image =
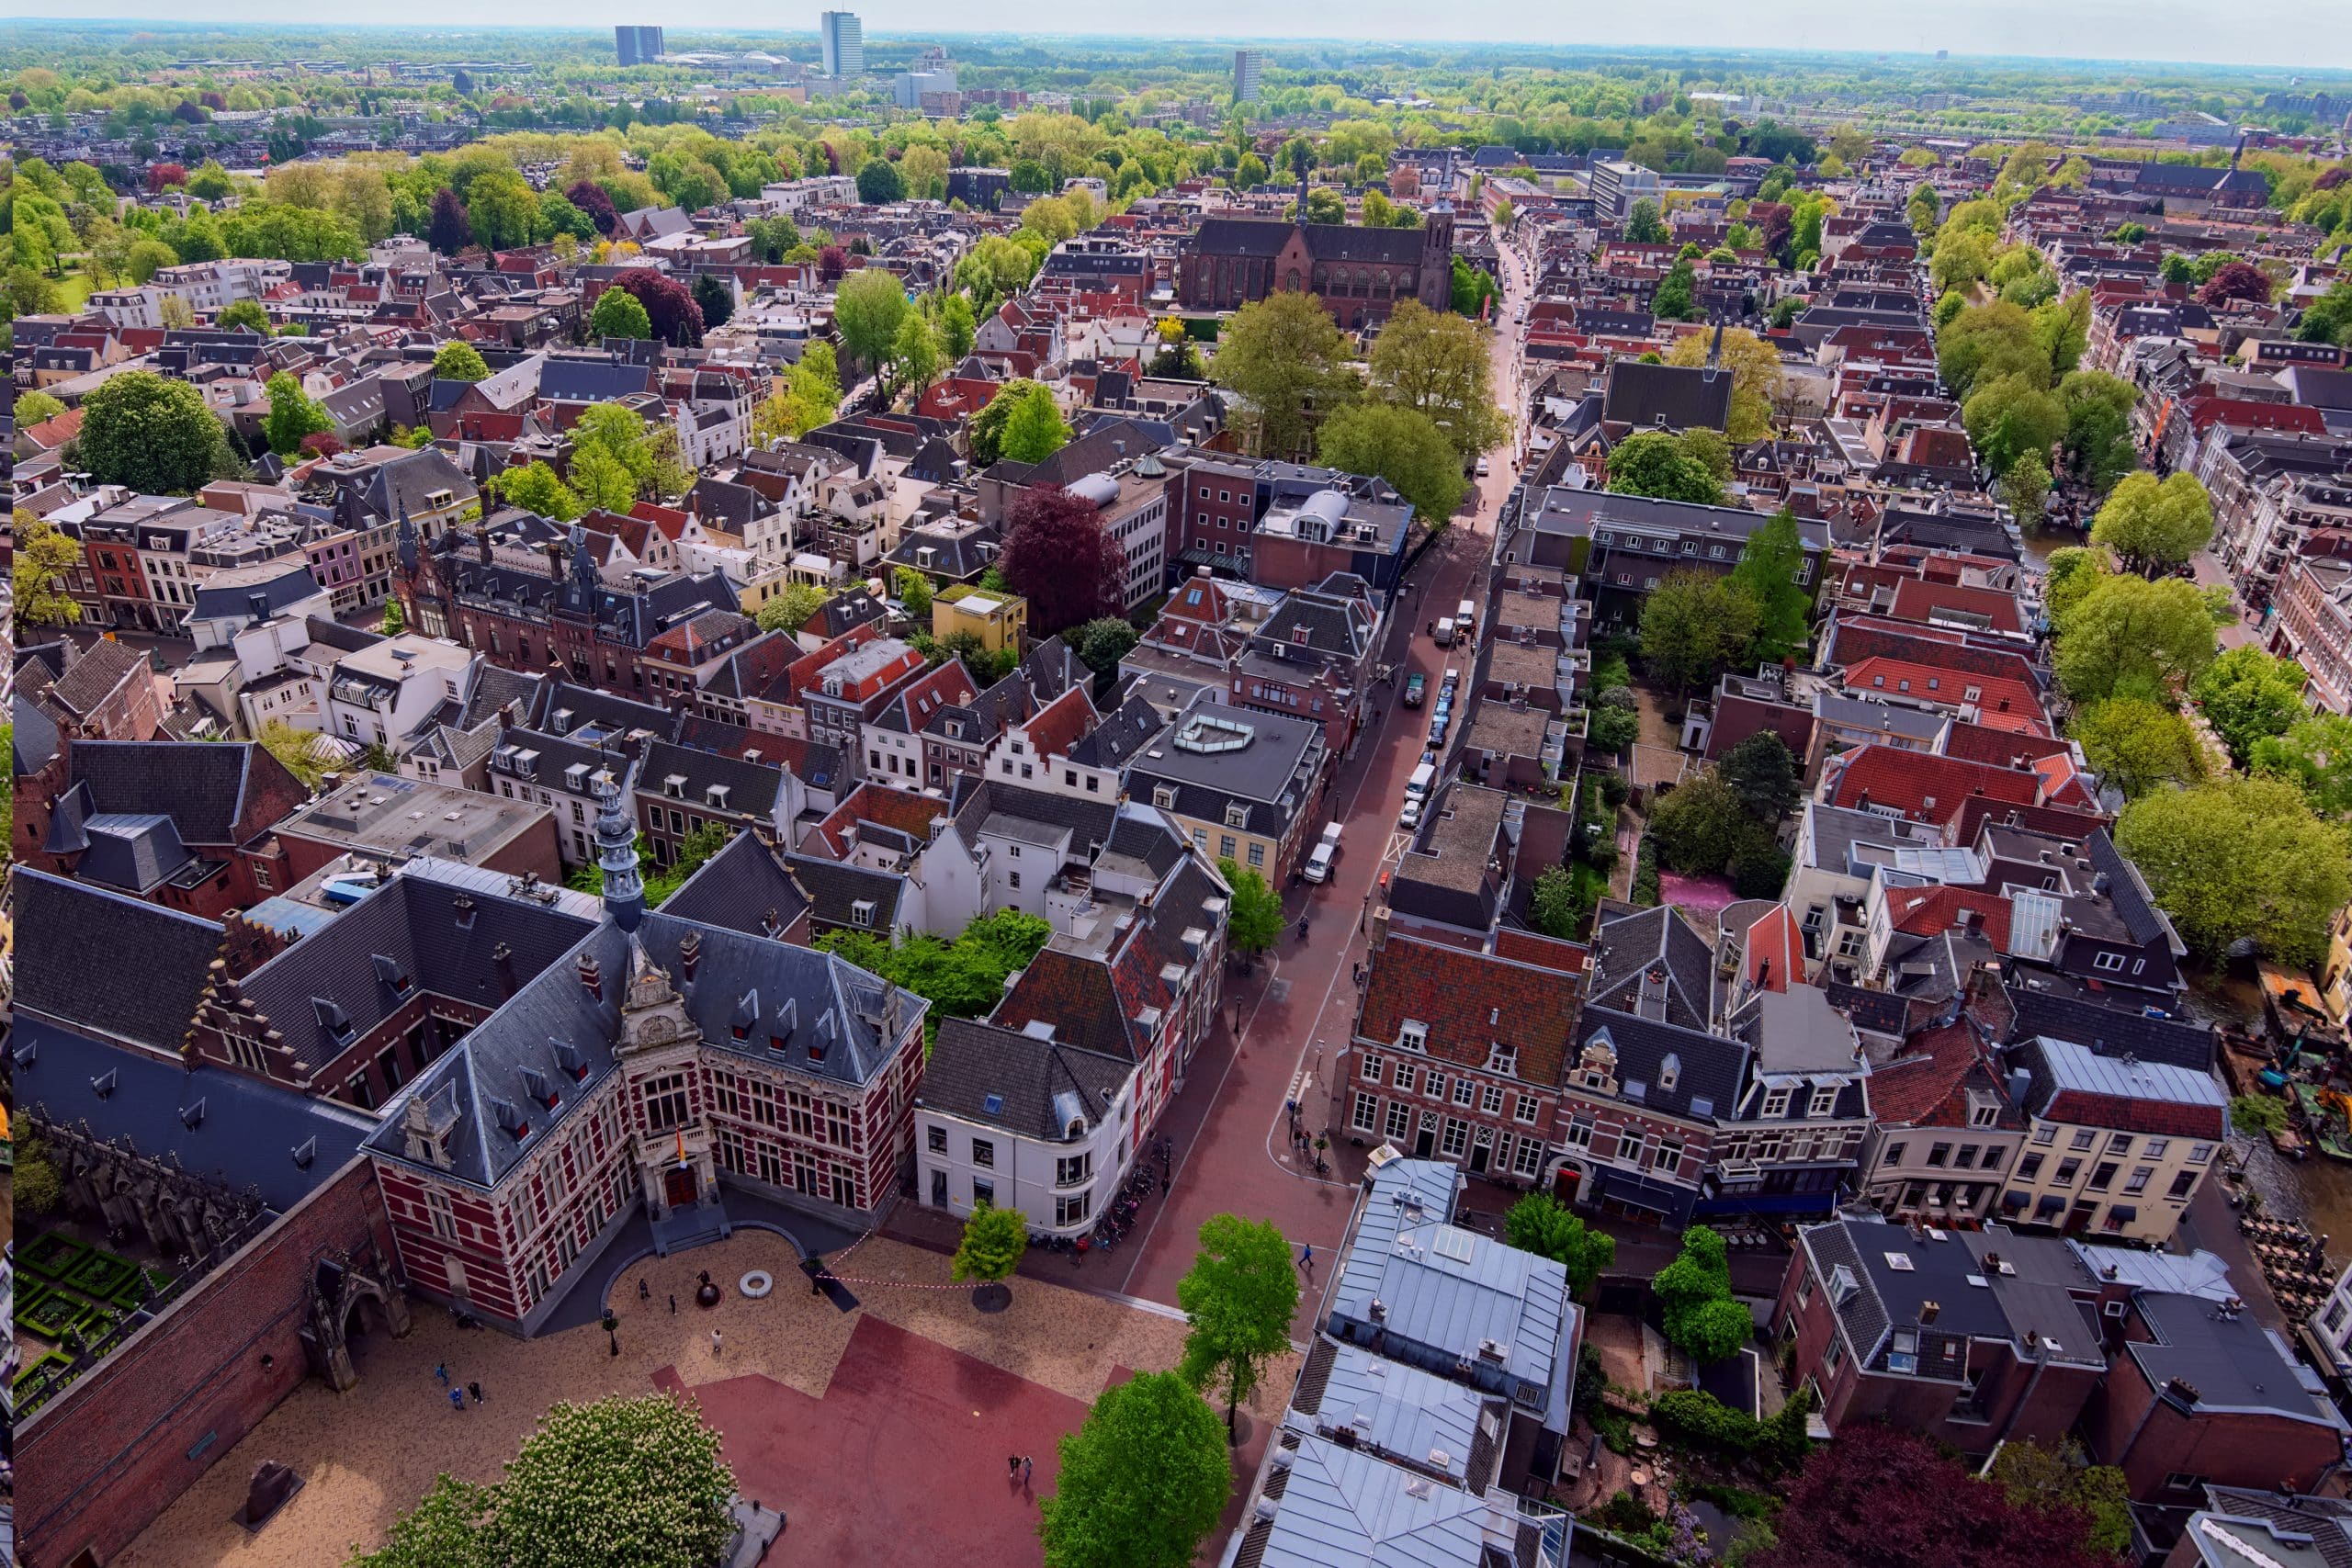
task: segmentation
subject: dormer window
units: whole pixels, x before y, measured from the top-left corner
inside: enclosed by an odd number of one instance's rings
[[[1246,807],[1238,804],[1228,804],[1225,813],[1225,826],[1237,829],[1245,829],[1248,825],[1248,811]]]
[[[1617,1055],[1612,1045],[1604,1039],[1597,1038],[1594,1042],[1587,1045],[1580,1054],[1577,1069],[1579,1081],[1584,1088],[1606,1093],[1614,1093]]]
[[[1162,784],[1153,786],[1153,803],[1156,807],[1164,810],[1174,810],[1177,801],[1177,791],[1173,786]]]
[[[720,809],[727,809],[729,786],[715,784],[707,786],[705,799],[707,805],[711,807]]]
[[[685,788],[688,781],[685,775],[672,774],[665,777],[663,789],[665,795],[671,798],[681,799],[685,798]]]
[[[1679,1080],[1679,1057],[1669,1053],[1662,1061],[1657,1077],[1657,1086],[1662,1092],[1671,1092]]]
[[[1813,1090],[1807,1111],[1808,1117],[1819,1118],[1831,1115],[1834,1111],[1840,1086],[1834,1082],[1815,1085]]]
[[[863,928],[870,928],[874,925],[876,905],[873,900],[860,899],[853,902],[851,908],[851,924]]]
[[[1785,1088],[1768,1089],[1761,1109],[1761,1115],[1766,1119],[1783,1119],[1788,1113],[1792,1091]]]
[[[1400,1026],[1396,1043],[1399,1049],[1418,1053],[1425,1053],[1427,1048],[1428,1026],[1419,1021],[1407,1020]]]

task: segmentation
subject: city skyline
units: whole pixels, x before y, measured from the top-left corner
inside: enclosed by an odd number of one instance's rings
[[[996,0],[978,5],[916,0],[862,17],[872,39],[967,35],[1165,38],[1281,45],[1354,41],[1421,45],[1550,45],[1565,48],[1773,50],[1827,56],[1884,53],[2143,65],[2222,65],[2299,73],[2352,70],[2352,6],[2335,11],[2286,0],[2253,0],[2225,8],[2211,0],[2073,0],[2049,5],[2007,0],[1930,19],[1853,0],[1818,0],[1765,10],[1713,0],[1611,16],[1538,18],[1491,0],[1437,12],[1393,0],[1294,12],[1299,26],[1278,35],[1259,30],[1264,13],[1240,0],[1215,0],[1187,10],[1179,28],[1139,3],[1094,9],[1088,28],[1036,31],[1035,10]],[[420,0],[393,15],[356,17],[358,25],[417,29],[455,26],[468,31],[606,27],[642,20],[643,8],[632,0],[522,0],[497,28],[481,28],[477,10],[459,0]],[[775,11],[747,0],[717,0],[684,18],[664,14],[671,29],[776,34]],[[216,0],[197,25],[314,23],[316,12],[300,0]],[[188,17],[155,16],[153,0],[92,0],[73,17],[23,17],[44,23],[146,21],[184,28]],[[2294,60],[2246,58],[2267,39],[2294,38]],[[2161,50],[2119,56],[2111,46],[2120,39],[2165,42]],[[788,34],[815,33],[815,10]]]

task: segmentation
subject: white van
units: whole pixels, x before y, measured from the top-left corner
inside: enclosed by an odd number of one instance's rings
[[[1408,779],[1405,793],[1407,800],[1415,801],[1424,800],[1433,787],[1436,776],[1436,768],[1433,763],[1424,762],[1418,765]]]
[[[1328,825],[1320,840],[1310,853],[1303,873],[1308,882],[1320,885],[1329,879],[1340,851],[1341,824],[1336,821]]]
[[[1442,617],[1436,621],[1433,636],[1436,645],[1440,647],[1451,647],[1454,641],[1456,623],[1452,617]]]
[[[1475,627],[1476,617],[1475,606],[1471,600],[1465,599],[1459,603],[1453,618],[1459,634],[1467,637]]]

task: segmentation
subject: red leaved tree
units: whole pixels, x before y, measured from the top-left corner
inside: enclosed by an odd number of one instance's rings
[[[464,205],[452,188],[445,186],[436,190],[430,207],[426,238],[431,248],[441,254],[454,256],[472,243],[469,220]]]
[[[599,235],[610,237],[618,223],[618,215],[608,193],[592,180],[582,178],[564,189],[563,196],[590,218]]]
[[[631,267],[622,273],[616,285],[635,296],[647,310],[655,339],[674,345],[700,345],[706,327],[701,310],[686,288],[673,277],[647,267]]]
[[[185,186],[188,176],[184,165],[177,163],[159,163],[151,165],[147,173],[147,180],[151,191],[159,194],[171,186]]]
[[[330,457],[345,450],[345,443],[330,432],[315,432],[302,438],[300,444],[300,450],[306,455],[322,457]]]
[[[2086,1544],[2087,1517],[2071,1509],[2037,1510],[2011,1505],[2001,1487],[1976,1479],[1920,1436],[1856,1422],[1840,1427],[1835,1442],[1815,1448],[1790,1492],[1777,1523],[1779,1544],[1751,1561],[1757,1568],[2114,1568],[2114,1560]]]
[[[2273,287],[2268,277],[2255,265],[2242,261],[2232,261],[2220,267],[2198,293],[2198,301],[2210,307],[2232,300],[2245,300],[2256,303],[2268,303]]]
[[[1123,550],[1102,525],[1096,505],[1083,497],[1055,486],[1030,490],[1008,514],[1009,528],[1000,564],[1006,582],[1028,602],[1030,628],[1038,635],[1051,635],[1097,618],[1124,615],[1126,565]]]
[[[828,282],[837,282],[843,276],[846,269],[846,253],[842,246],[830,244],[820,248],[819,254],[820,276],[821,280]]]

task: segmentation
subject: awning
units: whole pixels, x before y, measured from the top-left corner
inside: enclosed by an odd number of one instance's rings
[[[2006,1193],[2002,1200],[2002,1206],[2005,1210],[2013,1211],[2026,1207],[2030,1201],[2030,1194],[2013,1190]]]
[[[2111,1206],[2109,1213],[2111,1218],[2120,1223],[2130,1223],[2135,1221],[2137,1216],[2136,1205],[2119,1203]]]
[[[2065,1206],[2065,1200],[2063,1195],[2046,1194],[2040,1199],[2035,1211],[2037,1218],[2063,1212]]]

